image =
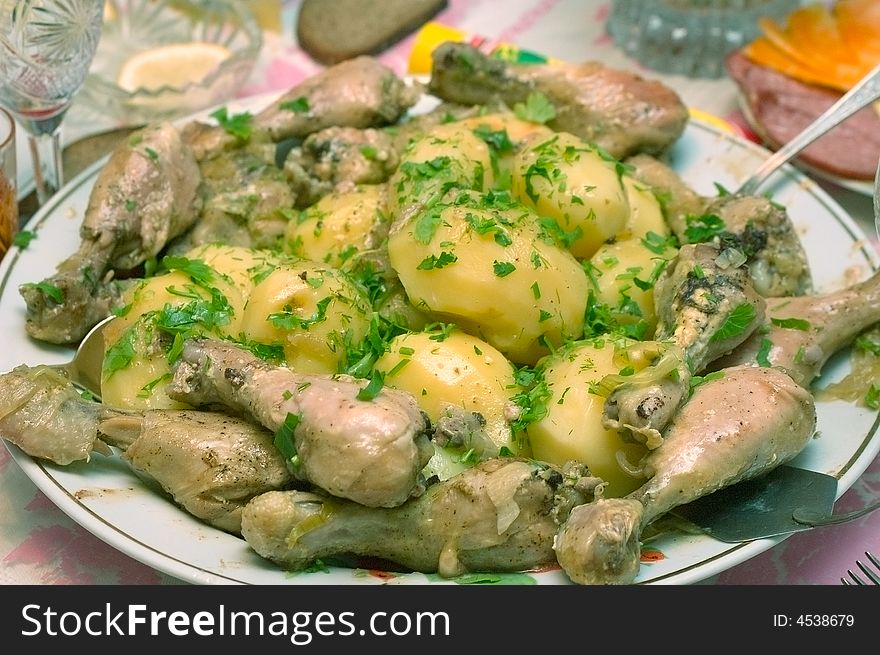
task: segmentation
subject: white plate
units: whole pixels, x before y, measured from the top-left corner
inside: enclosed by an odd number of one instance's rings
[[[847,178],[796,160],[796,165],[808,174],[832,183],[842,188],[871,197],[873,193],[873,182],[859,179]],[[737,95],[737,102],[741,113],[751,129],[758,137],[767,141],[762,127],[755,117],[744,97],[740,91]]]
[[[204,525],[178,508],[128,469],[122,459],[97,456],[90,462],[61,467],[34,460],[7,443],[14,459],[35,484],[71,518],[118,550],[169,575],[194,583],[305,584],[437,583],[436,577],[416,574],[391,577],[344,569],[291,576],[254,553],[243,540]],[[31,341],[24,332],[25,304],[16,289],[20,283],[39,281],[54,272],[54,266],[77,247],[77,232],[91,189],[100,168],[100,162],[78,176],[32,219],[28,227],[40,235],[25,252],[13,248],[0,265],[0,331],[6,340],[0,356],[0,370],[8,370],[19,364],[57,363],[69,360],[72,350]],[[786,206],[803,239],[818,290],[830,290],[866,276],[878,266],[878,259],[857,225],[821,188],[790,167],[785,167],[771,188],[775,199]],[[838,496],[848,490],[880,450],[880,438],[875,438],[878,414],[843,402],[818,403],[818,439],[813,439],[794,464],[839,477]],[[768,155],[767,150],[694,120],[671,152],[671,163],[698,193],[715,195],[715,183],[733,189]],[[783,539],[766,539],[738,545],[725,544],[705,536],[666,533],[649,544],[651,558],[643,563],[636,582],[660,584],[691,584],[716,574],[778,544]],[[848,371],[848,359],[843,352],[828,363],[820,383],[838,379]],[[568,580],[559,570],[528,574],[538,584],[564,584]],[[270,98],[262,97],[231,106],[229,110],[258,109]]]

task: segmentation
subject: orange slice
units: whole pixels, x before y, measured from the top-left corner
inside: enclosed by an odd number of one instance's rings
[[[784,26],[769,19],[760,19],[759,24],[762,35],[743,48],[745,55],[757,63],[774,69],[802,82],[824,86],[845,92],[851,88],[876,65],[880,63],[880,0],[840,0],[830,9],[817,3],[801,6],[789,15]]]

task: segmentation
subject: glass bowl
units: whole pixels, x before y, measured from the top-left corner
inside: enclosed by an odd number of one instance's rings
[[[80,94],[81,101],[92,110],[120,125],[142,124],[181,117],[220,103],[233,97],[254,68],[263,43],[261,30],[247,2],[239,0],[107,0],[103,30],[94,61]],[[164,53],[164,65],[189,65],[186,53],[197,51],[212,53],[223,52],[217,63],[203,70],[196,79],[175,84],[153,83],[135,88],[120,84],[120,74],[132,79],[125,72],[133,58],[148,59],[159,52]]]
[[[607,30],[616,45],[647,68],[663,73],[677,74],[695,78],[719,78],[725,75],[724,60],[726,55],[757,37],[759,33],[758,18],[766,17],[782,21],[800,5],[800,0],[613,0],[607,24]]]

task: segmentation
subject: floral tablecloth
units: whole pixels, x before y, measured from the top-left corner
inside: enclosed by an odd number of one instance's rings
[[[0,584],[174,584],[180,582],[116,551],[70,519],[34,486],[5,450],[0,447]],[[450,0],[447,8],[435,20],[567,61],[601,60],[612,66],[637,70],[665,81],[678,91],[688,105],[724,119],[739,127],[746,125],[737,109],[736,91],[730,80],[699,80],[661,76],[645,70],[617,50],[603,29],[609,9],[608,1],[559,0]],[[856,559],[863,558],[865,549],[880,553],[880,511],[849,523],[796,534],[772,549],[705,581],[709,584],[777,584],[800,585],[837,584]],[[280,32],[267,31],[262,58],[240,96],[285,89],[322,68],[296,46],[293,27],[299,2],[283,1]],[[837,503],[836,512],[856,509],[880,497],[880,460],[876,461]],[[870,235],[874,235],[870,197],[822,184]],[[68,136],[106,128],[76,105],[69,116]],[[406,72],[411,36],[380,55],[381,60],[402,74]]]

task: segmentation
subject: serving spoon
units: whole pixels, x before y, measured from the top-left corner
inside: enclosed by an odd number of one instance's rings
[[[50,368],[63,372],[77,386],[90,393],[95,400],[101,400],[101,383],[103,360],[105,352],[104,329],[116,317],[112,315],[104,319],[93,327],[85,336],[80,343],[71,361],[62,364],[46,365]]]
[[[841,123],[853,114],[880,98],[880,65],[878,65],[837,101],[795,137],[764,161],[744,183],[737,190],[738,194],[753,195],[775,170],[796,156],[802,150],[828,131]]]

